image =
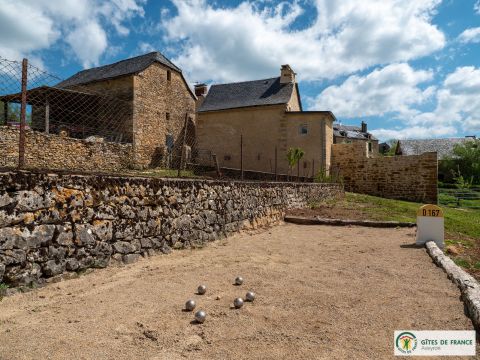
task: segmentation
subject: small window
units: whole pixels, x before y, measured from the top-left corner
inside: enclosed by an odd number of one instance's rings
[[[167,72],[167,80],[170,81],[171,81],[171,72],[169,69]]]
[[[166,120],[169,121],[170,119],[170,113],[168,112],[166,112]]]
[[[308,164],[305,160],[303,163],[303,167],[305,170],[308,166]]]
[[[229,155],[225,155],[224,158],[225,161],[230,161],[231,160],[231,156]]]
[[[257,158],[258,161],[262,160],[261,159],[261,155],[262,154],[258,153]]]
[[[308,128],[306,124],[303,124],[299,126],[299,134],[302,135],[307,135],[308,133]]]
[[[370,141],[368,144],[368,151],[371,152],[372,150],[372,144]]]

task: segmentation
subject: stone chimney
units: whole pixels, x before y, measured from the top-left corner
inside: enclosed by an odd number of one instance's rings
[[[203,83],[199,84],[196,84],[194,88],[195,94],[197,97],[201,97],[201,96],[205,97],[207,93],[207,85]]]
[[[363,120],[361,123],[361,132],[366,133],[367,133],[367,122],[366,124]]]
[[[292,69],[292,68],[287,64],[281,66],[281,72],[280,83],[282,84],[291,83],[295,83],[295,73]]]
[[[197,95],[197,100],[195,104],[195,108],[197,112],[203,103],[207,94],[207,85],[203,83],[202,83],[194,85],[194,90],[196,97]]]

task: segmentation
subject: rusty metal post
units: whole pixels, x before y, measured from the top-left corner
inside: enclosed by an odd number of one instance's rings
[[[278,181],[278,176],[277,161],[277,147],[275,147],[275,181]]]
[[[240,162],[241,176],[241,180],[245,179],[244,178],[243,161],[243,135],[241,135],[240,142]]]
[[[8,102],[6,101],[2,104],[4,105],[3,109],[4,119],[4,125],[7,125],[8,121]]]
[[[184,131],[182,145],[181,150],[180,161],[178,169],[178,173],[177,176],[180,177],[181,175],[181,170],[183,166],[184,156],[184,150],[186,142],[187,131],[188,121],[188,114],[187,112],[185,116],[184,127]]]
[[[299,170],[300,168],[300,158],[297,162],[297,182],[300,182]]]
[[[23,168],[25,164],[25,135],[26,115],[26,111],[27,91],[26,93],[27,85],[27,74],[28,60],[24,58],[22,62],[22,68],[21,91],[21,104],[20,125],[19,148],[19,156],[18,169]]]

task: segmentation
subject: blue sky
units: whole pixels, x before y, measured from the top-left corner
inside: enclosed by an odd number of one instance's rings
[[[467,135],[480,135],[480,0],[309,0],[287,1],[265,0],[249,1],[235,0],[215,1],[193,0],[3,0],[0,9],[0,56],[10,59],[28,57],[30,61],[63,78],[85,68],[109,63],[154,50],[161,51],[182,69],[190,82],[220,83],[272,77],[279,75],[280,64],[289,63],[297,74],[305,110],[332,110],[340,121],[347,124],[358,124],[363,120],[368,122],[369,128],[380,139],[404,138],[460,137]]]

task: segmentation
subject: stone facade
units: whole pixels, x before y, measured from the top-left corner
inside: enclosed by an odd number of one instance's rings
[[[25,135],[25,168],[31,168],[48,169],[71,170],[79,172],[87,171],[116,171],[131,167],[132,163],[131,155],[132,151],[132,145],[108,142],[90,142],[83,140],[64,137],[58,135],[26,130]],[[4,152],[0,158],[0,167],[16,167],[18,164],[18,156],[19,130],[15,128],[5,127],[0,127],[0,149]]]
[[[277,148],[277,173],[290,173],[286,154],[290,147],[301,147],[305,152],[305,156],[301,161],[300,176],[310,176],[322,168],[328,169],[330,161],[330,150],[333,139],[332,127],[333,118],[325,112],[286,111],[286,105],[254,107],[211,112],[198,112],[198,124],[197,129],[199,149],[207,149],[216,154],[220,166],[230,168],[240,168],[240,137],[243,136],[243,166],[245,170],[268,172],[275,172],[275,148]],[[288,107],[295,108],[299,105],[295,93]],[[307,130],[306,134],[301,133],[301,126]],[[292,172],[297,175],[297,168]]]
[[[134,144],[135,162],[139,167],[157,166],[162,164],[166,153],[166,138],[168,134],[173,137],[175,150],[180,149],[183,138],[183,132],[186,115],[190,124],[188,128],[190,132],[186,138],[192,139],[195,135],[192,131],[192,126],[195,122],[195,98],[191,93],[181,74],[155,62],[141,73],[134,77]]]
[[[339,175],[343,178],[346,191],[361,193],[388,198],[430,203],[437,203],[437,153],[427,153],[416,156],[403,156],[387,157],[381,156],[369,157],[367,144],[362,142],[347,144],[332,144],[332,172]]]
[[[141,178],[131,178],[45,174],[26,172],[0,173],[0,282],[14,286],[41,283],[47,278],[92,267],[106,267],[112,260],[129,263],[141,257],[158,253],[169,253],[172,248],[182,248],[200,245],[206,242],[225,237],[237,231],[278,222],[283,218],[285,208],[305,206],[309,202],[340,196],[344,193],[340,186],[333,184],[232,182]]]

